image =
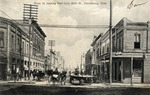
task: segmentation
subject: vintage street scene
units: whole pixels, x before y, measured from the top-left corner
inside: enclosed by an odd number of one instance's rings
[[[0,0],[0,95],[150,95],[150,15],[149,17],[150,11],[149,0],[97,0],[21,0]]]

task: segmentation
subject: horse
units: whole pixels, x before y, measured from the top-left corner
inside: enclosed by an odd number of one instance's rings
[[[57,81],[57,83],[60,82],[60,73],[56,74],[53,74],[51,78],[52,83],[55,84]]]
[[[67,71],[62,71],[61,75],[60,73],[60,78],[61,86],[64,82],[64,86],[66,82],[65,82],[67,75],[66,77]]]
[[[48,83],[50,83],[52,79],[53,72],[52,68],[50,71],[49,69],[47,73],[48,77]]]
[[[49,78],[48,79],[48,83],[52,82],[55,86],[56,81],[58,84],[60,82],[62,86],[63,82],[65,86],[66,74],[68,73],[65,71],[60,72],[51,70],[49,70],[48,73]]]

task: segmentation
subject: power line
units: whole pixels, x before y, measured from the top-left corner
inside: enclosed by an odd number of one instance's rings
[[[108,28],[110,26],[106,25],[57,25],[43,24],[39,24],[40,27],[44,27],[57,28]]]
[[[109,25],[63,25],[49,24],[39,24],[39,26],[45,28],[43,27],[48,28],[88,28],[86,29],[90,28],[94,28],[92,29],[97,28],[108,29],[109,27]],[[150,29],[150,28],[146,27],[141,28],[131,27],[133,28],[129,27],[125,27],[121,26],[122,27],[114,26],[112,24],[112,29],[137,29],[141,30],[146,29]],[[0,11],[11,19],[9,20],[13,20],[11,21],[15,22],[15,24],[17,24],[23,26],[29,26],[29,24],[21,23],[19,23],[8,15],[8,14],[1,10]]]
[[[107,25],[62,25],[48,24],[39,24],[40,27],[45,27],[49,28],[47,27],[52,28],[109,28],[109,26]],[[19,23],[8,15],[8,14],[1,10],[0,11],[7,16],[13,21],[17,24],[23,26],[29,26],[29,24],[21,23]]]
[[[13,20],[8,14],[1,10],[0,9],[1,12]]]

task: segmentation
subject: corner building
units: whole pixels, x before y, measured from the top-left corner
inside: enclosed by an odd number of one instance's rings
[[[150,38],[150,22],[133,22],[127,18],[122,18],[112,29],[112,72],[111,70],[112,76],[112,82],[130,83],[131,81],[131,75],[133,83],[150,83]],[[109,81],[109,67],[110,69],[109,62],[109,31],[106,31],[100,38],[98,35],[99,43],[99,47],[101,47],[100,50],[96,51],[96,54],[100,57],[94,59],[96,60],[100,60],[98,63],[99,67],[97,71],[100,75],[99,76],[101,77],[101,81]],[[98,41],[97,39],[94,41]]]

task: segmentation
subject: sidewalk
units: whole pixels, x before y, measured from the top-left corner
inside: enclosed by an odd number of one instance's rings
[[[60,85],[60,83],[56,83],[56,86],[73,87],[86,87],[91,88],[89,87],[94,88],[104,88],[119,87],[129,87],[144,88],[150,88],[150,84],[133,84],[131,87],[131,84],[116,83],[110,83],[112,84],[106,83],[94,83],[90,84],[78,85],[73,85],[67,82],[66,85]],[[21,84],[34,85],[38,85],[41,86],[39,85],[44,86],[53,86],[53,84],[52,83],[48,83],[48,81],[32,81],[32,79],[30,80],[26,80],[22,79],[21,81],[17,81],[15,82],[14,80],[8,81],[0,81],[0,84]]]
[[[117,83],[110,83],[112,84],[106,83],[99,83],[97,84],[91,84],[91,86],[98,87],[135,87],[146,88],[150,88],[150,84],[131,84],[133,85],[129,84]]]
[[[18,80],[14,81],[15,80],[5,81],[4,84],[5,82],[10,84],[14,83],[13,84],[15,83],[16,84],[35,84],[37,82],[33,81],[31,80],[33,79],[27,80],[29,79],[25,80],[23,77],[22,79],[17,81]],[[1,83],[1,82],[0,81],[0,83]]]

